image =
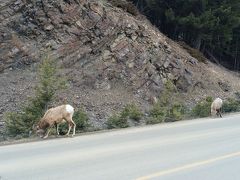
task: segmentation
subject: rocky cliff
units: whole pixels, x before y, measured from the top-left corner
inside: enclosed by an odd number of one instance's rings
[[[40,61],[43,54],[49,52],[58,62],[61,67],[61,73],[65,75],[69,81],[69,89],[59,95],[55,104],[59,104],[67,102],[77,107],[84,106],[95,125],[100,127],[107,117],[115,111],[119,111],[125,104],[132,103],[138,104],[142,109],[146,109],[161,95],[166,79],[172,80],[186,103],[190,104],[208,95],[224,97],[228,97],[240,89],[237,76],[210,63],[204,64],[191,56],[177,44],[162,34],[142,15],[133,15],[120,8],[115,7],[107,1],[99,0],[6,0],[1,2],[0,9],[0,81],[1,85],[0,90],[1,97],[0,108],[0,119],[4,112],[17,109],[33,91],[36,81],[35,64]]]

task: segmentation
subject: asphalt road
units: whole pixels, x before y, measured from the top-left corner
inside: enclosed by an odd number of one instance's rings
[[[170,123],[144,127],[127,129],[81,136],[70,138],[60,138],[27,143],[4,146],[0,146],[0,180],[47,180],[68,180],[75,179],[82,180],[144,180],[148,179],[173,180],[240,180],[240,115],[235,114],[221,119],[203,119]]]

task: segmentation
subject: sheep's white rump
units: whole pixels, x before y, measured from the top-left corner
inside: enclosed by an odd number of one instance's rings
[[[216,116],[220,115],[218,116],[222,117],[221,112],[223,102],[222,99],[218,98],[217,98],[212,102],[211,107],[211,115],[213,116],[218,115]]]
[[[75,113],[74,112],[74,109],[71,105],[67,104],[66,107],[66,111],[71,114]]]
[[[70,132],[72,127],[73,127],[73,132],[72,136],[76,135],[75,134],[75,131],[76,125],[72,119],[74,113],[74,109],[71,105],[67,104],[68,105],[64,105],[58,106],[54,108],[49,109],[44,115],[43,117],[38,123],[36,127],[36,131],[38,135],[40,135],[41,138],[45,134],[44,138],[47,138],[51,127],[54,126],[56,127],[56,131],[59,136],[58,125],[63,122],[67,122],[69,127],[67,134],[68,136]],[[46,132],[47,129],[47,134]]]

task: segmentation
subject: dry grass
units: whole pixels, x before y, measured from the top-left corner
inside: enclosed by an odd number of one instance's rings
[[[205,63],[207,63],[208,60],[207,59],[203,54],[204,53],[202,53],[198,50],[191,47],[184,42],[180,41],[182,42],[178,42],[180,46],[184,48],[191,56],[195,58],[199,61]]]
[[[114,6],[122,9],[131,14],[135,16],[138,16],[140,14],[136,6],[131,2],[124,0],[109,0],[110,3]]]

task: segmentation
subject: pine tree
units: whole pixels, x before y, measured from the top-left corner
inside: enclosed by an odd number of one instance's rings
[[[14,136],[20,135],[27,136],[32,129],[33,125],[41,118],[46,110],[47,110],[48,106],[53,100],[57,91],[57,90],[65,88],[66,82],[57,76],[57,67],[55,61],[48,56],[47,55],[40,64],[38,68],[38,75],[39,81],[35,89],[35,96],[29,99],[27,104],[22,107],[20,112],[13,112],[9,113],[5,116],[6,128],[8,134]]]
[[[170,1],[162,0],[131,0],[145,11],[142,11],[148,16],[152,23],[156,25],[161,31],[171,38],[178,41],[183,41],[202,52],[208,57],[214,57],[219,60],[226,59],[232,64],[232,67],[240,69],[240,47],[239,38],[240,16],[240,1],[238,0],[217,1],[203,0],[168,0]],[[146,6],[143,9],[142,6]]]

